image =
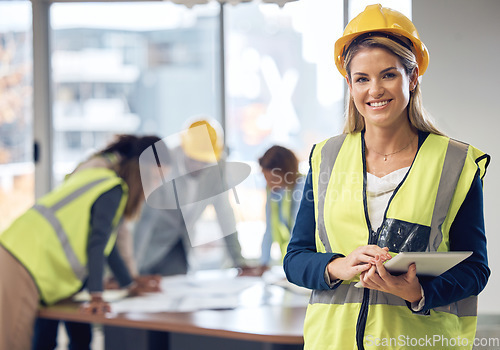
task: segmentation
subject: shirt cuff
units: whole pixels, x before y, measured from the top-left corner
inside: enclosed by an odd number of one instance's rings
[[[324,279],[328,286],[332,289],[334,288],[342,282],[340,279],[338,279],[331,281],[330,278],[327,267],[325,269],[324,275]]]
[[[425,297],[423,288],[421,286],[421,293],[422,297],[419,302],[413,302],[410,304],[412,311],[417,312],[421,311],[423,308],[425,304]]]

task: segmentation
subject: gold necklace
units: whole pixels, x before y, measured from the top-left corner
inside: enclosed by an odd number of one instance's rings
[[[387,157],[398,153],[401,152],[409,147],[412,143],[415,137],[415,134],[413,137],[407,145],[400,149],[394,152],[390,153],[386,153],[386,154],[375,151],[377,150],[371,149],[371,150],[377,154],[382,156],[384,157],[384,161],[387,161]],[[368,148],[368,147],[365,142],[366,147]]]

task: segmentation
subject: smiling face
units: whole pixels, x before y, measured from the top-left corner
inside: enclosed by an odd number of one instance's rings
[[[401,123],[408,123],[407,113],[406,109],[410,98],[410,92],[417,84],[418,71],[414,71],[411,77],[407,75],[404,67],[397,56],[385,49],[377,47],[369,47],[360,49],[350,62],[350,73],[347,82],[356,107],[359,112],[364,118],[366,128],[369,129],[374,127],[387,128],[395,127]]]

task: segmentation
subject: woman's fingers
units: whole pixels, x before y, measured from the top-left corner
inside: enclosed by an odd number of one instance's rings
[[[365,245],[357,248],[346,256],[337,258],[331,261],[328,266],[328,273],[330,274],[330,278],[335,279],[349,280],[357,275],[370,269],[370,266],[374,266],[378,260],[384,262],[392,258],[388,251],[387,247],[382,248],[376,245]]]
[[[412,263],[409,267],[406,275],[407,275],[408,280],[410,281],[414,279],[416,279],[416,267],[415,263]]]
[[[80,312],[84,314],[102,315],[106,313],[111,312],[111,309],[109,304],[105,302],[94,303],[92,302],[88,302],[83,304],[80,308]]]
[[[356,272],[356,274],[363,273],[371,268],[372,265],[367,263],[365,264],[360,264],[353,267],[353,268]]]
[[[377,280],[377,278],[379,279],[376,269],[376,265],[371,265],[369,269],[363,274],[362,279],[361,278],[363,285],[367,288],[375,289],[378,285]]]
[[[382,260],[378,259],[375,264],[378,275],[384,280],[392,276],[385,268]]]
[[[396,277],[386,270],[381,258],[378,256],[375,260],[375,264],[370,264],[370,268],[364,271],[360,275],[360,280],[364,288],[373,289],[388,293],[393,294],[411,302],[421,301],[422,295],[420,283],[416,274],[416,268],[415,264],[411,264],[408,269],[407,273]]]
[[[386,247],[382,248],[376,245],[366,245],[368,246],[364,246],[363,252],[369,257],[373,259],[377,258],[378,256],[383,262],[392,258],[391,254],[389,254],[389,248]]]
[[[375,245],[368,245],[366,246],[360,247],[360,251],[359,252],[361,253],[360,257],[363,261],[364,262],[368,262],[374,264],[375,262],[374,258],[375,260],[378,256],[382,261],[385,261],[390,259],[393,257],[388,253],[388,249],[387,247],[383,248],[380,247]]]

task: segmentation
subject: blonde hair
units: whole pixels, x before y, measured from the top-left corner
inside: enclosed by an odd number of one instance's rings
[[[344,65],[348,79],[351,80],[350,64],[354,56],[363,48],[382,48],[397,56],[405,69],[406,75],[411,76],[418,65],[415,56],[412,51],[404,47],[404,46],[389,38],[380,36],[370,36],[351,46],[345,56]],[[430,116],[423,106],[421,89],[418,79],[414,90],[410,94],[409,103],[407,107],[407,113],[410,124],[418,130],[439,135],[444,135],[434,124]],[[344,133],[352,133],[362,131],[365,127],[364,119],[357,109],[353,99],[349,91],[348,91],[346,104]]]

